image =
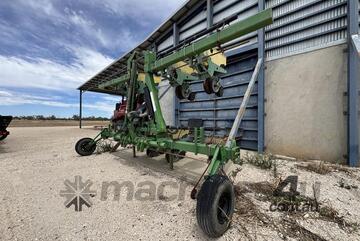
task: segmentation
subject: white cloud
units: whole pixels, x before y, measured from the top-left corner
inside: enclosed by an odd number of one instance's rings
[[[1,68],[0,75],[0,86],[15,87],[27,87],[48,89],[61,90],[74,89],[90,78],[113,61],[113,59],[98,52],[84,48],[76,48],[70,47],[69,51],[73,51],[76,59],[70,64],[58,63],[52,60],[39,58],[37,59],[2,56],[0,54],[0,64]]]
[[[103,96],[102,98],[106,101],[110,101],[114,103],[118,102],[122,99],[121,98],[120,96],[116,96],[118,97],[107,95],[109,96]]]
[[[115,0],[103,0],[99,1],[92,1],[93,4],[97,4],[105,6],[108,11],[121,16],[125,16],[138,19],[139,21],[143,20],[156,19],[168,17],[180,6],[182,2],[185,2],[185,0],[180,1],[178,0],[140,0],[136,1],[122,0],[113,1]]]
[[[80,104],[76,103],[67,103],[60,100],[55,100],[60,97],[51,98],[53,97],[48,97],[40,96],[25,94],[18,92],[14,92],[6,90],[0,90],[0,106],[12,106],[28,104],[33,105],[38,105],[55,107],[64,108],[78,108]],[[97,101],[93,103],[89,104],[84,104],[83,107],[85,109],[92,109],[107,112],[110,114],[112,113],[114,106],[114,101],[110,99],[106,101]]]
[[[34,1],[28,0],[19,0],[19,3],[13,3],[15,8],[22,12],[33,15],[46,21],[53,23],[58,26],[62,25],[68,28],[72,26],[78,30],[80,34],[86,36],[86,38],[96,41],[97,44],[109,49],[119,48],[123,51],[127,51],[135,46],[139,41],[126,26],[117,28],[115,33],[107,31],[108,30],[107,26],[101,26],[92,20],[81,10],[76,11],[68,8],[60,9],[56,7],[56,3],[62,2],[59,0],[38,0]],[[24,23],[27,28],[35,32],[42,28],[30,17]],[[102,1],[93,1],[92,3],[96,9],[100,6],[104,6]],[[122,1],[116,1],[111,4],[122,4]],[[121,38],[117,38],[114,36],[121,36]],[[142,18],[139,18],[141,24]],[[122,16],[121,12],[117,13]],[[30,16],[22,16],[26,18]]]
[[[81,29],[84,34],[89,37],[93,38],[104,47],[110,48],[115,45],[118,40],[115,40],[108,35],[104,33],[102,29],[97,27],[95,23],[84,15],[82,11],[77,12],[67,8],[64,9],[67,14],[67,18],[70,20],[69,23],[75,25]],[[134,42],[135,42],[130,33],[123,29],[119,29],[119,32],[123,32],[120,36],[123,36],[121,40],[124,49],[133,47]]]
[[[35,15],[37,17],[46,18],[50,20],[52,22],[56,24],[65,24],[68,22],[64,14],[63,14],[57,9],[56,8],[53,3],[57,1],[51,0],[18,0],[8,4],[13,4],[19,11],[24,10],[28,11],[31,10],[31,13]]]
[[[113,61],[114,59],[99,52],[104,50],[108,51],[126,52],[133,48],[144,34],[140,31],[153,30],[153,25],[171,14],[183,2],[178,0],[139,0],[135,1],[123,0],[79,0],[78,4],[86,4],[90,10],[81,10],[74,4],[66,3],[61,0],[17,0],[15,1],[6,1],[6,6],[11,7],[14,13],[11,19],[0,18],[0,36],[2,45],[5,52],[0,57],[0,87],[23,88],[35,88],[64,91],[70,92],[93,76]],[[78,103],[69,103],[58,96],[40,96],[9,91],[5,89],[0,89],[0,106],[11,106],[27,104],[50,106],[62,108],[78,108]],[[120,99],[115,97],[107,96],[93,100],[91,104],[85,103],[84,108],[96,109],[111,113],[115,103]],[[134,29],[140,24],[147,28]],[[64,48],[58,52],[56,48]],[[68,56],[73,56],[70,61]]]
[[[3,97],[11,97],[12,95],[10,92],[6,91],[0,90],[0,98]]]
[[[108,112],[110,116],[112,114],[115,106],[114,103],[104,102],[96,102],[93,104],[86,104],[82,106],[86,109],[87,108],[91,109],[100,110],[106,112]],[[77,106],[78,108],[78,105]]]

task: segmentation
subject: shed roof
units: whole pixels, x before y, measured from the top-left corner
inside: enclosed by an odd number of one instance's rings
[[[136,47],[106,67],[79,87],[78,88],[79,90],[97,92],[102,93],[115,94],[119,95],[119,93],[113,90],[107,90],[99,89],[98,86],[102,83],[120,76],[126,71],[126,62],[130,55],[134,51],[141,51],[149,49],[158,39],[162,37],[167,33],[172,30],[173,24],[177,22],[182,18],[187,15],[190,10],[194,8],[197,4],[204,2],[203,0],[189,0],[181,6],[175,13],[162,24],[152,33],[140,44]]]

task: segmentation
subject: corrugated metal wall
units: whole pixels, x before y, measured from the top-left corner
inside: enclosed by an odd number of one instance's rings
[[[202,31],[207,29],[207,13],[206,4],[203,4],[194,14],[187,19],[182,23],[179,24],[179,40],[180,42]]]
[[[266,28],[266,33],[265,37],[266,41],[266,55],[268,60],[283,57],[324,47],[335,44],[344,43],[346,38],[346,4],[347,0],[266,0],[266,8],[273,8],[274,14],[274,23],[270,26]],[[254,14],[258,11],[257,0],[219,0],[214,1],[213,18],[214,24],[233,14],[238,14],[238,21],[249,16]],[[185,22],[179,24],[180,34],[179,38],[180,42],[185,39],[205,29],[206,29],[206,8],[205,3],[194,15],[189,17]],[[257,33],[254,32],[232,42],[249,41],[245,44],[253,44],[257,42]],[[162,51],[172,46],[174,37],[170,36],[158,45],[158,50]]]
[[[287,0],[266,0],[266,8],[273,8],[275,21],[272,25],[266,28],[266,56],[269,58],[281,57],[290,55],[327,46],[345,41],[346,37],[346,0],[295,0],[291,1]]]
[[[178,114],[181,126],[187,126],[189,119],[203,119],[205,131],[207,137],[217,137],[222,138],[228,135],[232,126],[238,110],[243,98],[254,69],[257,61],[257,49],[245,53],[228,57],[227,74],[221,77],[221,82],[224,88],[224,93],[223,97],[217,97],[213,94],[209,95],[204,92],[202,81],[193,82],[191,86],[192,90],[196,93],[196,100],[192,102],[186,101],[180,101]],[[238,143],[243,149],[257,150],[257,85],[255,85],[237,136],[240,137]]]
[[[237,13],[238,19],[233,22],[240,21],[248,17],[257,13],[258,11],[258,0],[241,0],[243,1],[235,0],[222,0],[214,2],[214,17],[213,15],[214,24],[219,22],[225,18]],[[243,47],[247,45],[251,45],[257,42],[257,32],[253,32],[235,40],[230,42],[225,45],[230,45],[239,42],[244,42]]]
[[[160,51],[164,51],[172,47],[173,45],[174,39],[173,35],[169,35],[171,36],[167,36],[157,47],[157,51],[162,52]]]
[[[197,94],[195,102],[179,101],[177,118],[180,125],[187,126],[188,120],[194,118],[199,118],[203,119],[207,137],[223,137],[228,135],[245,92],[257,60],[257,48],[251,52],[246,54],[233,56],[228,58],[227,74],[223,76],[221,80],[225,88],[223,97],[218,98],[214,95],[208,95],[203,90],[202,81],[196,82],[192,85],[192,88]],[[258,12],[257,0],[221,0],[214,2],[213,11],[213,20],[214,24],[233,14],[238,14],[237,22]],[[244,120],[237,135],[242,137],[239,143],[241,148],[253,150],[257,150],[257,86],[255,86],[254,91],[247,109]],[[188,22],[182,23],[179,27],[180,31],[180,42],[188,37],[198,33],[207,28],[206,7],[203,6]],[[228,45],[246,41],[242,47],[252,45],[257,42],[257,31],[230,42]]]
[[[266,60],[270,60],[313,50],[337,44],[345,43],[346,37],[346,0],[265,0],[265,8],[273,8],[274,14],[274,23],[265,29],[265,36]],[[215,131],[208,131],[207,135],[226,135],[237,109],[241,102],[241,97],[233,98],[242,94],[246,85],[234,88],[227,88],[224,95],[226,100],[216,99],[212,96],[206,96],[201,90],[201,83],[196,83],[193,87],[200,89],[195,103],[181,102],[178,108],[177,123],[184,124],[190,118],[201,117],[206,119],[205,126],[215,128]],[[214,0],[213,11],[213,22],[216,23],[233,14],[238,14],[238,21],[258,12],[258,0]],[[206,1],[204,4],[185,20],[179,23],[179,42],[207,28],[206,11]],[[241,128],[251,128],[243,133],[244,140],[241,144],[242,148],[257,150],[256,138],[257,126],[257,108],[256,95],[252,100],[251,108],[247,111],[247,118],[253,118],[253,122],[248,122]],[[242,74],[233,74],[242,71],[243,66],[252,67],[246,63],[254,63],[255,59],[244,60],[238,55],[239,63],[233,62],[228,68],[231,81],[224,79],[225,85],[246,83],[244,76],[249,76],[252,71]],[[240,49],[247,45],[251,46],[257,43],[257,31],[232,42],[246,42]],[[169,48],[173,45],[173,36],[168,36],[157,46],[160,52]]]

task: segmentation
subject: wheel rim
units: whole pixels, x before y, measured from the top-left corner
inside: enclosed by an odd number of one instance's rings
[[[217,217],[220,224],[223,224],[228,222],[229,220],[230,211],[231,207],[231,198],[229,194],[227,193],[223,193],[219,199],[217,213]]]
[[[194,101],[196,97],[196,93],[195,92],[191,92],[189,95],[188,100],[190,101]]]
[[[220,86],[219,90],[214,94],[218,97],[222,97],[223,95],[224,90],[222,86]]]
[[[187,99],[189,96],[191,92],[189,88],[184,86],[181,87],[182,95],[184,98],[185,99]]]
[[[93,147],[93,145],[89,145],[90,141],[82,143],[80,147],[82,151],[86,152],[90,152]]]
[[[212,79],[211,85],[212,89],[213,92],[215,93],[219,92],[219,91],[221,87],[220,82],[219,83],[218,79]]]

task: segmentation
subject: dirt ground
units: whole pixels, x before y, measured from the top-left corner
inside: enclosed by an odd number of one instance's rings
[[[75,127],[38,127],[28,128],[19,127],[10,129],[11,135],[0,144],[0,240],[209,240],[197,226],[195,208],[196,202],[190,199],[191,186],[207,164],[187,158],[175,163],[175,170],[170,171],[163,156],[150,159],[143,153],[138,153],[138,158],[133,158],[131,150],[121,149],[114,153],[95,154],[87,157],[79,157],[74,150],[74,145],[79,138],[88,136],[93,137],[99,131],[88,128],[81,130]],[[360,240],[360,170],[334,165],[327,165],[317,161],[302,162],[285,160],[271,160],[270,167],[253,160],[241,166],[232,166],[230,170],[237,168],[238,173],[234,180],[236,186],[237,200],[236,211],[230,228],[220,240]],[[65,197],[59,194],[66,189],[65,180],[74,181],[76,176],[81,176],[82,182],[91,181],[89,189],[97,194],[90,195],[92,207],[82,206],[82,212],[75,212],[74,206],[64,207]],[[300,195],[292,202],[303,206],[298,211],[285,211],[279,208],[279,203],[288,203],[288,198],[281,196],[274,196],[274,191],[288,176],[297,176]],[[303,208],[307,202],[318,204],[318,210],[312,211]]]

